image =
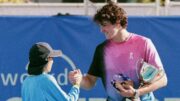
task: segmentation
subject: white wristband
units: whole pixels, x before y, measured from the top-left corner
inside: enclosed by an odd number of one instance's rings
[[[135,95],[134,93],[134,98],[137,99],[139,98],[139,93],[137,89],[134,90]]]

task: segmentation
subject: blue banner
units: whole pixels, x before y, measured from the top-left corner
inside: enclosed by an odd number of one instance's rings
[[[71,61],[75,63],[76,67],[81,69],[83,73],[87,73],[96,47],[100,43],[105,40],[103,33],[101,33],[99,27],[93,22],[91,17],[79,16],[63,16],[41,17],[14,17],[4,16],[0,18],[0,58],[0,101],[21,101],[17,99],[21,98],[21,85],[24,79],[27,75],[26,70],[26,66],[28,62],[28,53],[31,46],[35,43],[41,41],[48,42],[53,48],[57,49],[61,49],[64,54],[69,57]],[[154,92],[158,101],[163,101],[168,98],[180,98],[180,92],[179,88],[180,82],[179,75],[180,67],[179,69],[180,64],[179,60],[180,56],[180,40],[178,39],[180,36],[180,17],[129,17],[128,26],[128,30],[132,32],[146,36],[152,39],[158,51],[161,58],[168,77],[168,86],[158,90]],[[66,59],[60,58],[55,58],[54,63],[51,74],[53,74],[58,82],[61,86],[67,93],[70,89],[71,85],[68,80],[68,72],[73,69],[70,64]],[[92,97],[93,98],[105,98],[106,94],[102,84],[100,80],[98,80],[97,84],[92,90],[88,91],[81,89],[80,97],[82,101],[93,101]]]

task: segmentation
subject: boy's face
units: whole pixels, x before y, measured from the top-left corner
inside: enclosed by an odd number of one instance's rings
[[[118,24],[112,24],[108,21],[106,21],[102,22],[102,24],[100,26],[101,30],[105,35],[107,39],[113,39],[117,34],[120,28],[119,28]]]
[[[48,60],[47,66],[45,68],[46,73],[47,72],[51,72],[52,67],[53,63],[53,58],[49,57]]]

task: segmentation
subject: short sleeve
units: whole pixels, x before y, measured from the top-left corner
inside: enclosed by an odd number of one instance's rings
[[[150,39],[147,39],[145,45],[145,61],[152,65],[153,65],[159,69],[163,69],[163,65],[161,61],[160,57],[156,49],[156,48],[153,43]]]
[[[102,44],[98,46],[97,47],[94,54],[93,60],[91,64],[89,69],[88,74],[93,75],[98,77],[102,77],[104,73],[104,68],[103,70],[104,66],[104,61],[103,57],[104,51],[103,52],[104,48],[104,44]]]

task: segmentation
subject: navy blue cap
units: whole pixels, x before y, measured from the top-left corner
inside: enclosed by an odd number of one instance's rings
[[[34,73],[38,71],[41,72],[42,68],[46,65],[48,61],[48,57],[60,57],[62,53],[60,50],[53,50],[51,46],[48,43],[44,42],[39,42],[35,44],[31,47],[29,54],[29,58],[28,73],[31,74],[40,74],[38,73]]]

